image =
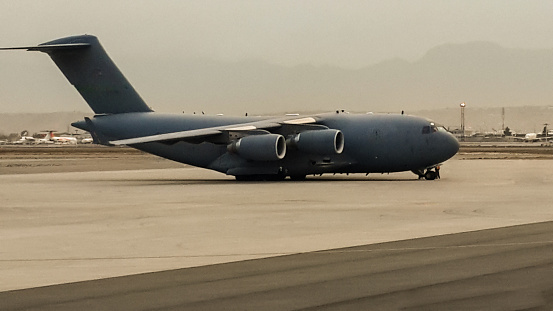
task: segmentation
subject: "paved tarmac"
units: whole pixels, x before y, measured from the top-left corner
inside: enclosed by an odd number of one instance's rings
[[[494,310],[553,310],[553,222],[535,224],[348,248],[176,270],[0,293],[0,305],[3,310],[250,310]]]
[[[271,308],[293,309],[323,305],[344,307],[391,296],[376,293],[400,293],[409,286],[420,289],[394,297],[441,309],[440,301],[455,306],[449,293],[464,292],[465,297],[501,297],[500,293],[509,292],[513,302],[528,293],[520,288],[533,288],[533,297],[520,305],[546,306],[552,288],[543,276],[551,280],[552,232],[550,223],[520,231],[505,229],[507,238],[491,239],[487,247],[464,247],[480,242],[487,246],[487,233],[468,239],[421,240],[402,242],[398,245],[371,244],[515,225],[553,221],[553,167],[551,160],[460,160],[455,158],[442,167],[442,180],[431,181],[417,180],[413,174],[321,176],[302,182],[262,182],[240,183],[218,173],[192,168],[146,170],[0,175],[0,292],[0,310],[47,306],[57,309],[77,304],[81,306],[141,309],[139,301],[160,302],[156,305],[145,303],[143,309],[195,306],[218,309],[226,302],[231,306],[260,306],[249,302],[258,301]],[[135,278],[153,276],[142,283],[132,277],[77,284],[20,291],[11,290],[229,262],[238,263],[164,272]],[[419,299],[419,290],[436,288],[437,283],[455,286],[438,292],[445,299],[426,302]],[[193,278],[189,274],[218,276],[222,280],[233,279],[235,283],[202,278],[185,286],[177,280]],[[283,274],[270,272],[278,268],[279,258],[300,265]],[[343,259],[331,259],[336,252],[307,253],[360,245],[360,251],[337,251]],[[481,279],[494,274],[500,276],[475,287],[461,280]],[[140,300],[124,290],[130,281],[146,299]],[[93,288],[113,288],[112,299],[97,291],[89,292]],[[314,255],[322,262],[319,270],[308,269]],[[65,292],[56,303],[49,295],[60,288]],[[261,277],[241,280],[249,274],[243,271],[260,271]],[[419,284],[402,287],[401,275]],[[256,295],[272,283],[272,294]],[[299,290],[297,286],[306,282],[320,284]],[[243,260],[291,255],[256,262]],[[403,274],[405,262],[412,263],[411,272]],[[368,285],[375,290],[369,295],[353,294],[366,291]],[[389,249],[374,256],[373,247]],[[357,253],[367,254],[369,258],[355,260]],[[227,296],[227,288],[241,291]],[[397,274],[385,274],[386,268]],[[279,301],[296,301],[280,305]]]

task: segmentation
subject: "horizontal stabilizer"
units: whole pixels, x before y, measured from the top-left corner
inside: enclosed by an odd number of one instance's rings
[[[48,52],[56,50],[73,49],[85,48],[90,46],[90,43],[70,43],[66,44],[62,44],[44,45],[32,46],[22,47],[18,47],[0,48],[0,50],[20,50],[35,51],[39,51],[48,53]]]
[[[93,139],[93,143],[98,144],[109,146],[111,145],[108,140],[103,134],[96,129],[96,127],[91,119],[87,117],[85,117],[85,121],[89,131]]]

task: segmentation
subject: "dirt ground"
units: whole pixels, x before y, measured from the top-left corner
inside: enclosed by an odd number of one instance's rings
[[[66,146],[60,145],[58,146],[39,147],[33,146],[0,146],[0,174],[26,174],[60,172],[73,172],[127,170],[171,168],[182,168],[183,164],[175,162],[152,155],[127,147],[108,147],[92,145],[88,145]]]
[[[516,145],[511,145],[507,144],[503,145],[499,144],[495,145],[463,145],[462,143],[459,153],[455,156],[461,159],[553,159],[553,146],[543,146],[536,144],[532,144],[525,147],[524,144]]]
[[[26,174],[60,172],[110,171],[117,170],[158,169],[167,168],[181,168],[186,165],[168,160],[127,147],[109,147],[94,145],[80,145],[72,146],[56,145],[54,146],[0,146],[0,174]],[[486,146],[474,145],[463,145],[456,157],[463,160],[484,159],[553,159],[553,147],[536,145],[490,145]]]

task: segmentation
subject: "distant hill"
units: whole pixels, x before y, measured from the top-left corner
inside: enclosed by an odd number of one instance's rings
[[[489,42],[473,42],[464,44],[449,44],[436,47],[414,62],[394,59],[356,70],[344,69],[331,66],[302,65],[293,67],[286,67],[253,60],[230,62],[201,59],[182,59],[161,55],[148,59],[134,57],[129,50],[129,58],[114,60],[146,101],[154,110],[168,112],[199,112],[241,115],[247,112],[251,114],[344,109],[355,111],[397,112],[446,108],[456,108],[460,102],[467,102],[471,108],[509,107],[518,106],[548,106],[553,104],[553,50],[525,50],[505,48]],[[46,56],[31,53],[24,58],[26,63],[0,58],[0,107],[24,107],[31,112],[38,106],[38,111],[87,109],[86,105],[74,89]],[[38,72],[29,76],[30,65]]]
[[[328,66],[317,66],[305,65],[293,67],[284,67],[256,61],[246,61],[233,63],[204,60],[188,60],[183,62],[164,60],[148,62],[148,76],[136,73],[138,88],[152,107],[175,111],[204,111],[214,113],[272,112],[306,110],[331,110],[341,108],[352,110],[377,111],[394,111],[456,107],[461,102],[467,102],[473,107],[483,108],[507,106],[547,106],[553,104],[553,50],[523,50],[509,49],[487,42],[474,42],[465,44],[448,44],[433,49],[417,61],[411,62],[395,59],[357,70],[349,70]],[[145,68],[136,68],[134,73]]]

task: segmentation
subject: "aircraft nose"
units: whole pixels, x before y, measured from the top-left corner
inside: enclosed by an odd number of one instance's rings
[[[443,137],[443,141],[441,145],[441,149],[440,153],[444,158],[443,162],[444,161],[454,156],[459,150],[460,145],[458,139],[448,132],[445,132],[441,133]]]

